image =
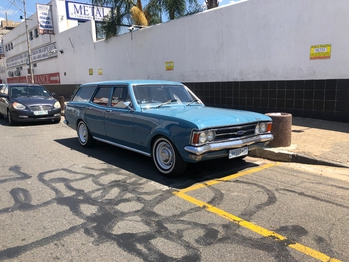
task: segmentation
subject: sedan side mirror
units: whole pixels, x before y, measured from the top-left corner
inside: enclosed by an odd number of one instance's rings
[[[120,100],[112,104],[112,107],[124,109],[128,109],[133,112],[134,110],[131,106],[131,102],[128,102],[127,100],[127,102]]]

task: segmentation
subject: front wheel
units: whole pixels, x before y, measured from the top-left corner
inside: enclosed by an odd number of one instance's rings
[[[152,150],[152,155],[155,165],[160,172],[164,175],[168,177],[174,177],[180,175],[186,168],[187,164],[181,157],[178,151],[168,139],[164,137],[160,137],[155,140]]]
[[[15,122],[12,117],[10,111],[7,111],[7,117],[9,125],[11,126],[15,125]]]
[[[80,144],[85,147],[90,147],[94,145],[95,141],[92,136],[88,128],[84,122],[85,121],[80,121],[78,124],[77,129],[77,133]]]

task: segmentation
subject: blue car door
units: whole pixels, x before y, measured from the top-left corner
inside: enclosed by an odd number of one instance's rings
[[[134,114],[132,110],[128,107],[133,105],[128,92],[128,88],[126,85],[122,85],[113,87],[113,93],[111,102],[105,116],[105,126],[106,134],[109,140],[115,143],[129,147],[134,147]]]
[[[105,124],[105,116],[109,106],[110,102],[110,98],[112,87],[110,86],[100,86],[88,107],[86,109],[85,114],[85,118],[90,131],[92,135],[102,138],[106,139]]]

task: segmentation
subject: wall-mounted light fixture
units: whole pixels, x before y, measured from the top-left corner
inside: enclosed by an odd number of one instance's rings
[[[65,52],[63,51],[65,50],[61,49],[58,51],[62,54]]]

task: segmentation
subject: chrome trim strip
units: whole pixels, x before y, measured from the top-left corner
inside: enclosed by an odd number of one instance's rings
[[[274,136],[270,133],[267,134],[264,134],[237,140],[225,142],[208,144],[201,146],[197,147],[193,146],[185,146],[184,149],[188,152],[197,155],[201,155],[208,152],[218,151],[220,150],[229,149],[240,148],[240,147],[252,145],[256,143],[264,142],[268,142],[272,140]]]
[[[139,150],[129,147],[116,143],[103,139],[93,136],[94,139],[105,143],[125,149],[138,153],[142,154],[149,157],[152,155],[149,153],[147,153],[143,151]]]

